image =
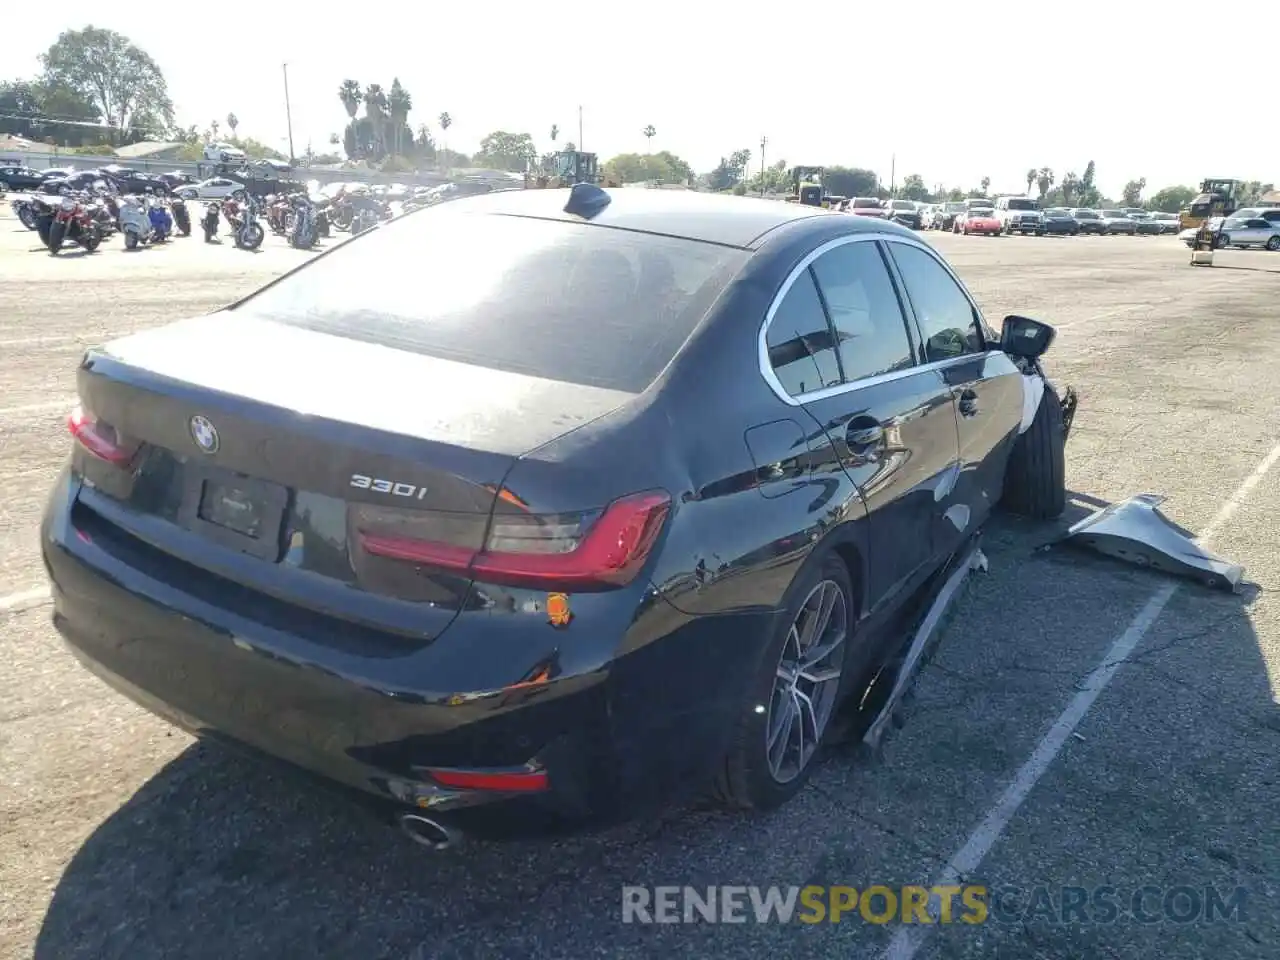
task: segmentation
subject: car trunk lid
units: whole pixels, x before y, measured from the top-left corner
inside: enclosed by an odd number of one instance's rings
[[[372,540],[424,539],[471,552],[482,548],[501,482],[519,455],[616,408],[632,395],[483,368],[279,324],[246,314],[218,313],[112,342],[86,356],[78,377],[84,414],[78,427],[77,467],[90,482],[81,502],[107,521],[193,568],[341,618],[370,622],[429,639],[439,634],[470,601],[472,579],[466,570],[435,571],[365,548]]]

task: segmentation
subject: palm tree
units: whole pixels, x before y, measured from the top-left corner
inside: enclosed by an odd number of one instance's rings
[[[1027,193],[1029,193],[1033,184],[1036,180],[1039,172],[1034,168],[1029,168],[1025,174],[1026,185]]]
[[[1041,200],[1045,197],[1050,189],[1055,183],[1055,176],[1052,170],[1046,166],[1041,168],[1037,173],[1036,178],[1037,184],[1039,188]]]
[[[230,112],[226,118],[226,123],[231,132],[231,137],[235,139],[239,121],[234,112]]]
[[[652,124],[648,124],[642,131],[647,140],[648,148],[649,152],[651,152],[651,143],[652,139],[656,134],[656,129]]]
[[[439,114],[438,121],[442,131],[442,145],[443,155],[446,161],[447,166],[448,157],[447,132],[452,123],[452,119],[449,113],[446,111]]]
[[[1061,184],[1064,202],[1067,206],[1071,205],[1072,198],[1076,195],[1079,187],[1079,177],[1073,172],[1069,172],[1065,175]]]
[[[351,143],[353,148],[352,159],[359,157],[361,150],[360,138],[355,127],[355,120],[362,97],[361,87],[358,81],[347,79],[340,84],[338,95],[349,118],[348,129],[351,134]]]
[[[362,87],[356,80],[348,79],[343,81],[339,88],[338,95],[347,113],[350,121],[355,119],[362,96]]]
[[[363,98],[366,119],[368,120],[375,145],[375,152],[379,157],[386,154],[385,135],[385,125],[387,114],[387,97],[380,84],[374,83],[367,86],[364,92]]]
[[[984,197],[988,194],[991,180],[990,177],[983,177],[980,182],[981,191]]]
[[[219,129],[220,126],[218,121],[216,119],[211,122],[212,139],[216,141],[218,137]]]
[[[407,123],[407,117],[412,108],[412,96],[400,83],[397,76],[393,81],[388,99],[388,108],[393,128],[396,154],[402,154],[402,132]]]
[[[550,138],[553,144],[554,145],[560,131],[557,124],[552,124],[550,131]]]

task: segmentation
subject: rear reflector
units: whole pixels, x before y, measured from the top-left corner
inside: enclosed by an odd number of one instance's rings
[[[69,431],[78,443],[89,453],[99,459],[122,467],[130,464],[140,447],[140,443],[128,441],[112,426],[96,419],[92,414],[80,407],[76,407],[68,417],[67,423]]]
[[[483,582],[542,589],[599,590],[626,585],[634,578],[650,554],[670,511],[670,496],[664,491],[649,491],[620,498],[604,509],[569,514],[539,515],[501,510],[495,515],[483,546],[477,549],[472,537],[443,535],[446,515],[396,510],[397,521],[394,525],[359,512],[356,519],[360,544],[367,554],[470,575]],[[423,530],[423,535],[415,535],[414,526]],[[434,526],[440,533],[426,534]]]
[[[436,768],[429,768],[425,771],[441,786],[457,789],[502,792],[532,792],[543,791],[548,788],[547,771],[526,769],[494,771]]]

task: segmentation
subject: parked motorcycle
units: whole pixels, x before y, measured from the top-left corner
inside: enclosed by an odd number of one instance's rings
[[[291,210],[290,198],[271,195],[267,197],[264,202],[267,223],[273,233],[283,236],[287,234],[290,228],[289,221]]]
[[[379,218],[377,211],[370,206],[363,206],[356,210],[350,225],[350,231],[353,236],[357,235],[377,225]]]
[[[213,242],[216,236],[221,216],[220,205],[216,202],[211,202],[206,205],[205,214],[201,222],[205,243]]]
[[[261,244],[265,236],[265,231],[259,222],[257,204],[252,196],[247,196],[239,211],[238,224],[235,228],[233,236],[237,247],[247,250],[256,250]]]
[[[149,198],[147,214],[153,233],[152,242],[166,242],[172,234],[174,225],[174,220],[164,201]]]
[[[292,199],[291,226],[288,240],[290,245],[298,249],[311,249],[318,239],[317,234],[315,208],[309,198],[304,195],[299,195]]]
[[[157,234],[151,215],[151,211],[145,199],[137,196],[126,196],[120,204],[119,223],[123,234],[126,249],[133,250],[139,246],[164,240],[163,236]]]
[[[169,202],[171,213],[179,235],[185,237],[191,235],[192,227],[190,214],[184,200],[175,196]]]
[[[51,255],[57,255],[65,241],[73,242],[92,254],[97,249],[101,241],[102,236],[95,218],[85,203],[71,196],[66,196],[61,199],[49,228],[47,246]]]

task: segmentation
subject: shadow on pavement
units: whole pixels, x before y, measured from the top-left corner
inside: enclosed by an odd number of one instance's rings
[[[809,788],[774,816],[747,817],[683,809],[666,818],[557,840],[470,844],[444,853],[430,854],[328,792],[210,744],[196,743],[164,768],[88,837],[60,878],[35,945],[35,960],[231,957],[493,958],[536,954],[541,957],[668,957],[686,947],[701,955],[851,957],[886,939],[892,929],[819,925],[802,938],[771,924],[626,926],[620,922],[620,885],[857,883],[864,877],[918,865],[850,861],[863,876],[823,876],[831,849],[856,848],[853,821],[833,816],[823,788]],[[1177,785],[1137,781],[1128,773],[1073,785],[1086,795],[1071,807],[1083,811],[1081,831],[1124,828],[1149,838],[1145,856],[1127,862],[1133,839],[1106,844],[1090,871],[1118,879],[1141,869],[1133,884],[1187,883],[1179,851],[1211,842],[1205,823],[1243,819],[1273,837],[1254,850],[1237,848],[1210,861],[1218,872],[1195,882],[1254,885],[1274,861],[1277,815],[1255,783],[1276,778],[1271,762],[1280,720],[1246,607],[1254,594],[1225,595],[1185,582],[1174,597],[1181,618],[1151,635],[1128,659],[1131,678],[1158,675],[1171,700],[1139,718],[1143,766],[1167,755]],[[1053,649],[1026,646],[1030,627],[1015,611],[1050,599],[1065,578],[1111,586],[1124,581],[1145,597],[1165,578],[1081,551],[1041,547],[1054,536],[1043,526],[1000,517],[990,523],[985,541],[993,572],[1011,571],[1008,585],[990,584],[982,593],[1012,594],[983,645],[989,657],[1024,648],[1028,670],[1054,671]],[[993,943],[1013,956],[1111,955],[1110,942],[1169,958],[1198,955],[1173,949],[1169,924],[1081,927],[1032,921],[946,931],[947,956],[988,956]],[[1187,737],[1201,713],[1226,705],[1240,734],[1261,739],[1258,747],[1224,750],[1219,742]],[[1263,956],[1238,924],[1225,924],[1186,942],[1214,947],[1207,956]],[[1073,884],[1070,844],[1051,833],[1038,854],[1041,883]],[[942,764],[964,768],[974,761],[951,737],[966,724],[961,714],[929,736]],[[940,674],[944,684],[969,684],[980,702],[1005,679],[953,671]],[[1062,529],[1104,504],[1073,494]],[[1056,702],[1032,704],[1035,723],[1046,722],[1061,708]],[[815,781],[840,781],[850,773],[819,770]],[[912,817],[910,796],[897,801],[899,815]],[[1257,809],[1242,809],[1237,793],[1255,798]],[[849,766],[856,761],[836,754],[827,766]],[[1152,807],[1151,793],[1169,793],[1168,802]],[[952,691],[939,689],[943,699],[960,706]],[[856,777],[875,779],[878,770],[868,767]],[[990,885],[1021,878],[990,875]]]

